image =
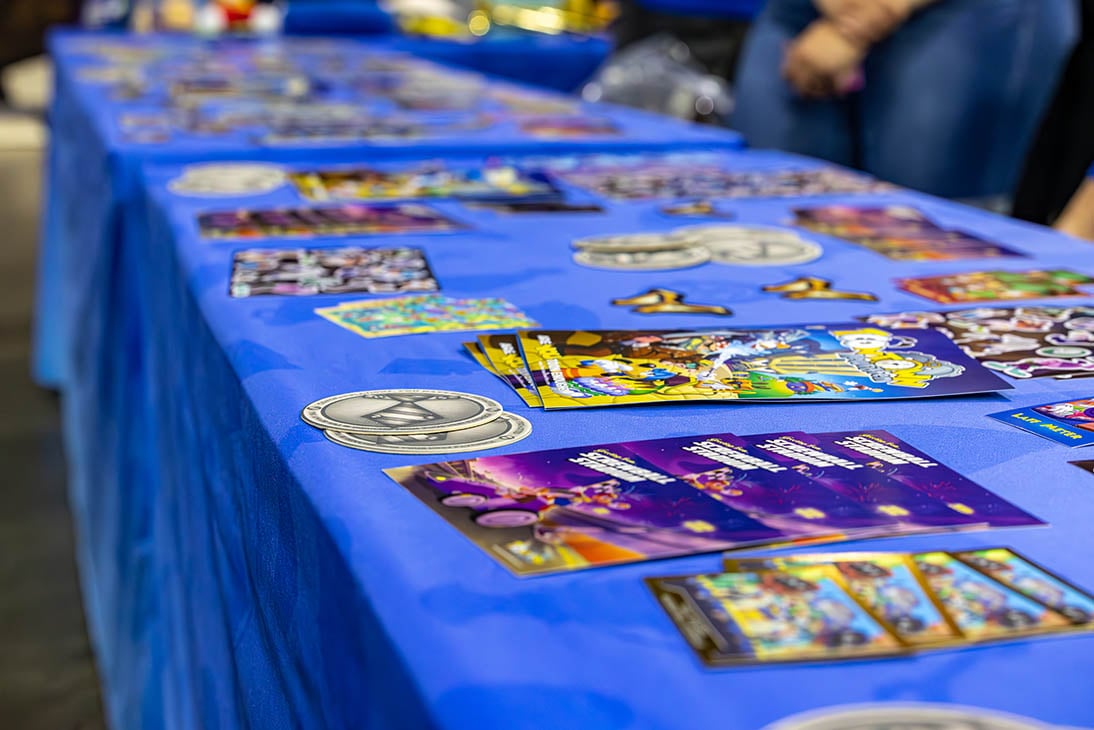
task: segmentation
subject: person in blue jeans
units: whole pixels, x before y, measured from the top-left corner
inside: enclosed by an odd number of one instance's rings
[[[747,39],[737,76],[736,103],[732,124],[753,146],[775,148],[808,155],[859,168],[898,184],[954,199],[1004,195],[1013,189],[1026,149],[1078,32],[1074,0],[769,0]]]

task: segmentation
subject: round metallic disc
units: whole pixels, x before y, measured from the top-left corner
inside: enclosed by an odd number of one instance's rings
[[[380,435],[353,433],[330,430],[324,432],[328,439],[341,445],[367,451],[398,454],[444,454],[491,449],[515,443],[527,437],[532,431],[531,424],[523,417],[509,413],[502,413],[499,417],[485,424],[453,431],[408,435]]]
[[[485,424],[499,417],[504,410],[496,401],[479,395],[448,391],[421,389],[393,389],[357,392],[331,396],[317,401],[305,407],[301,415],[304,421],[318,428],[346,432],[387,436],[424,434],[464,429]]]
[[[607,253],[676,250],[689,247],[690,243],[666,232],[659,233],[643,233],[586,237],[574,240],[572,244],[574,248],[586,251]]]
[[[1049,730],[1049,726],[1032,719],[979,708],[944,704],[893,703],[885,704],[840,707],[795,715],[768,726],[765,730]]]
[[[287,183],[287,175],[283,169],[275,165],[259,163],[211,163],[187,166],[179,177],[169,182],[168,189],[175,194],[202,196],[225,196],[263,194],[277,189]]]
[[[706,245],[709,241],[726,240],[782,240],[793,241],[802,240],[800,235],[794,230],[783,228],[753,225],[735,224],[705,224],[678,228],[672,233],[675,237],[695,245]]]
[[[801,239],[793,241],[787,240],[760,240],[719,240],[707,242],[703,245],[709,250],[711,259],[717,263],[734,265],[755,266],[775,266],[801,264],[814,261],[824,253],[822,247],[815,243]]]
[[[710,260],[710,252],[703,248],[694,247],[671,250],[627,252],[613,252],[577,251],[573,258],[576,263],[593,268],[627,271],[652,270],[669,270],[689,268],[703,264]]]

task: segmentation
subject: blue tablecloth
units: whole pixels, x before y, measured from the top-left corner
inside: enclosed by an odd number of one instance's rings
[[[202,44],[188,37],[128,37],[111,34],[59,32],[51,39],[51,52],[56,59],[55,96],[50,115],[53,139],[49,155],[35,327],[35,377],[43,384],[56,385],[62,380],[62,347],[73,338],[65,329],[64,311],[74,311],[77,318],[86,305],[78,291],[62,283],[61,270],[67,261],[80,268],[79,278],[97,266],[108,267],[125,236],[125,223],[120,214],[136,196],[135,169],[143,161],[195,161],[234,158],[257,160],[341,160],[352,154],[356,159],[559,150],[690,147],[740,147],[740,136],[725,130],[690,125],[638,111],[606,105],[584,105],[587,115],[611,120],[621,130],[617,136],[543,140],[523,133],[514,116],[491,111],[493,121],[479,130],[451,130],[418,138],[386,142],[267,144],[258,139],[259,130],[252,128],[217,136],[174,130],[161,142],[140,142],[122,127],[123,119],[158,114],[163,110],[148,100],[129,102],[112,98],[109,84],[89,79],[87,70],[106,65],[92,53],[103,44],[167,55]],[[345,39],[324,39],[334,53],[358,59],[392,50]],[[328,99],[333,102],[362,103],[350,90],[335,87]],[[237,52],[249,43],[226,41],[215,44],[221,53]],[[519,92],[523,87],[492,81],[490,88]],[[413,117],[424,121],[443,120],[446,115],[422,113]],[[274,41],[266,46],[276,52],[280,46]],[[535,92],[561,101],[564,97]],[[153,93],[163,87],[152,84]]]
[[[75,378],[68,388],[82,400],[78,437],[90,482],[76,484],[75,502],[91,622],[103,663],[108,707],[115,727],[640,728],[755,728],[798,711],[850,702],[927,700],[985,706],[1081,727],[1094,724],[1086,672],[1094,668],[1094,637],[1084,635],[857,663],[720,671],[703,670],[641,582],[644,576],[710,571],[720,560],[712,555],[518,580],[379,470],[438,458],[375,455],[336,446],[298,419],[301,407],[320,397],[358,389],[393,387],[441,388],[485,394],[533,421],[533,436],[499,453],[700,433],[884,428],[1051,523],[1052,527],[859,543],[854,547],[911,550],[1009,544],[1087,587],[1094,586],[1094,569],[1082,548],[1094,516],[1091,476],[1066,463],[1080,453],[985,418],[987,413],[1090,393],[1083,381],[1026,380],[1005,394],[906,402],[628,407],[556,412],[532,411],[461,352],[461,332],[366,340],[322,320],[312,310],[353,296],[228,298],[228,279],[233,251],[253,247],[408,244],[424,248],[447,296],[504,296],[548,328],[658,328],[840,321],[867,313],[941,308],[892,287],[894,277],[983,269],[1058,266],[1094,273],[1089,247],[1043,229],[903,191],[854,197],[857,202],[914,204],[943,224],[972,231],[1034,257],[1028,260],[897,263],[843,241],[807,234],[825,247],[822,259],[800,267],[738,268],[710,264],[685,271],[629,273],[592,270],[571,263],[570,240],[581,235],[664,230],[688,223],[658,211],[663,202],[604,202],[606,215],[499,215],[443,200],[428,203],[473,226],[467,232],[282,241],[215,242],[199,239],[194,218],[200,211],[299,204],[289,188],[262,196],[213,200],[180,197],[166,191],[180,165],[144,167],[146,191],[130,215],[141,222],[115,268],[98,272],[98,290],[109,289],[117,323],[104,329],[90,310],[80,344],[88,353],[117,352],[146,364],[123,389]],[[654,286],[683,290],[692,302],[731,305],[734,319],[677,315],[646,317],[608,303]],[[805,274],[829,278],[837,288],[878,293],[880,302],[792,302],[759,289]],[[779,224],[802,199],[725,201],[741,222]],[[725,151],[712,158],[731,169],[802,168],[813,163],[774,153]],[[822,197],[807,202],[850,202],[849,198]],[[567,188],[575,201],[590,195]]]

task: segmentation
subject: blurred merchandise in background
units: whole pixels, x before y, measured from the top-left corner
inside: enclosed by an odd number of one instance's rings
[[[672,35],[660,34],[633,43],[614,54],[582,90],[582,96],[588,101],[602,101],[627,105],[684,119],[726,125],[732,108],[732,98],[727,80],[708,72],[702,64],[695,60],[688,45]]]

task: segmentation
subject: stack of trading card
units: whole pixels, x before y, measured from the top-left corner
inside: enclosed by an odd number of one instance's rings
[[[896,553],[844,553],[726,559],[723,573],[649,578],[647,584],[705,665],[717,667],[756,663],[837,660],[893,655],[1064,632],[1087,631],[1094,627],[1094,597],[1007,547],[952,552]]]
[[[858,324],[807,324],[778,327],[669,331],[556,331],[534,330],[480,337],[478,343],[464,343],[477,360],[512,387],[527,405],[549,409],[688,401],[738,401],[861,400],[939,396],[1007,390],[1010,386],[972,359],[943,334],[931,331],[901,332]]]
[[[787,432],[742,436],[726,433],[587,446],[394,468],[385,472],[513,572],[527,575],[758,546],[788,546],[896,535],[1043,524],[1040,520],[884,430],[832,433]]]

